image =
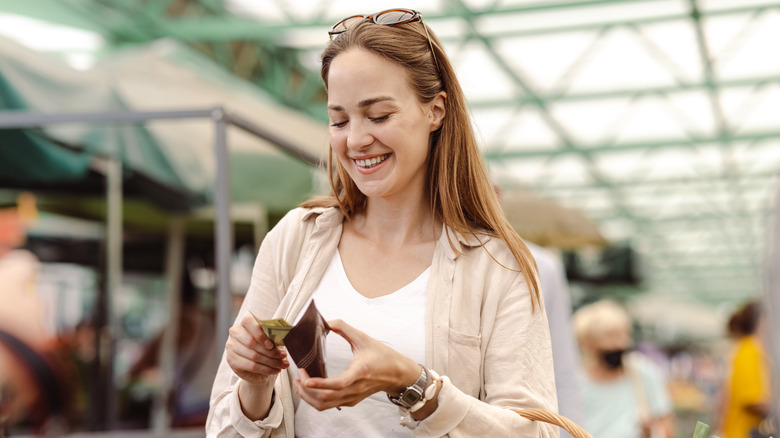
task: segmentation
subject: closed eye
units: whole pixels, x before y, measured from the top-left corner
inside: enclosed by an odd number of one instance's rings
[[[375,117],[370,118],[371,121],[380,123],[385,121],[389,119],[389,114],[386,114],[386,115]]]
[[[341,122],[335,122],[331,123],[330,127],[340,127],[338,128],[345,126],[347,122],[345,121]]]

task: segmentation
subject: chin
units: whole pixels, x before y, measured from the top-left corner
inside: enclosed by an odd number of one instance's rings
[[[358,186],[359,191],[365,196],[368,198],[378,198],[382,197],[383,193],[384,192],[374,189],[365,189]]]
[[[386,196],[388,193],[387,188],[387,184],[378,182],[367,183],[356,183],[358,190],[365,196],[369,198],[380,198]]]

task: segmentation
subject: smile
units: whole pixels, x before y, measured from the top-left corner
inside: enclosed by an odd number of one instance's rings
[[[371,168],[376,166],[388,158],[392,154],[388,154],[390,153],[381,156],[368,159],[353,160],[358,166],[367,169]]]

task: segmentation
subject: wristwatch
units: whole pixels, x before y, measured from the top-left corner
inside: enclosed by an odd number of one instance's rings
[[[388,399],[394,404],[403,408],[408,409],[412,407],[424,397],[424,391],[428,385],[430,376],[427,370],[424,366],[420,365],[421,369],[421,373],[415,383],[408,387],[397,397],[388,394]]]

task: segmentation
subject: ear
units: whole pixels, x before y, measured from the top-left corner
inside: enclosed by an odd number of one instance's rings
[[[445,105],[447,96],[446,92],[442,91],[429,103],[430,127],[430,133],[438,130],[441,126],[446,113]]]

